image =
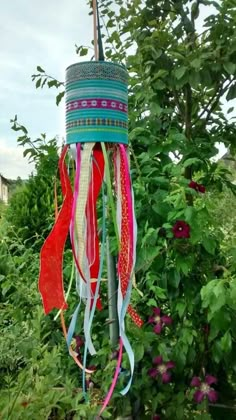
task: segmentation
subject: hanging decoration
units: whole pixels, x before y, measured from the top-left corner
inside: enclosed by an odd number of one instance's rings
[[[111,62],[102,61],[103,53],[98,22],[97,3],[93,0],[94,20],[95,61],[81,62],[69,66],[66,71],[66,142],[59,160],[59,169],[63,199],[62,207],[56,216],[55,224],[41,249],[40,262],[39,288],[42,298],[45,315],[57,308],[60,312],[62,326],[70,354],[83,371],[83,388],[86,393],[85,373],[92,373],[86,368],[87,350],[92,356],[96,353],[91,336],[93,316],[96,310],[102,311],[104,303],[100,291],[100,285],[103,273],[105,256],[107,207],[111,208],[111,213],[118,247],[117,266],[117,307],[119,327],[119,351],[116,370],[111,386],[102,408],[101,413],[109,402],[120,371],[123,349],[124,348],[130,360],[130,379],[122,394],[126,394],[130,388],[134,366],[134,355],[125,331],[125,316],[127,311],[137,326],[141,327],[143,322],[130,303],[132,280],[135,265],[137,230],[134,209],[134,203],[129,164],[128,137],[128,73],[124,66]],[[66,327],[63,312],[68,308],[63,285],[63,251],[69,232],[76,275],[76,286],[80,300],[73,314],[69,328]],[[71,345],[82,302],[85,303],[83,328],[85,340],[84,357],[81,361]],[[66,164],[66,157],[68,153],[74,164],[75,170],[73,191]],[[102,219],[101,236],[98,231],[97,204],[99,196],[102,201]]]

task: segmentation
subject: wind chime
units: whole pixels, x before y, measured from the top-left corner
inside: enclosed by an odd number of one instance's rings
[[[135,265],[137,232],[129,164],[128,137],[128,73],[123,65],[104,61],[102,48],[97,1],[93,0],[94,32],[95,61],[81,62],[69,66],[66,71],[66,144],[63,149],[59,161],[59,168],[63,200],[62,206],[56,217],[55,224],[41,249],[40,264],[39,288],[42,298],[45,315],[57,308],[60,312],[62,326],[70,354],[79,367],[83,370],[83,388],[86,392],[85,374],[92,372],[86,366],[87,350],[92,356],[96,353],[91,336],[92,322],[96,308],[102,311],[102,299],[100,295],[100,286],[104,265],[106,241],[106,230],[107,204],[111,207],[115,232],[118,243],[118,253],[116,270],[118,288],[117,293],[117,309],[119,328],[119,349],[117,365],[111,386],[100,413],[105,409],[110,399],[117,381],[121,366],[123,347],[130,360],[130,380],[120,394],[125,395],[130,388],[134,367],[134,354],[125,332],[125,317],[127,310],[135,324],[141,327],[143,322],[130,303],[132,280]],[[68,307],[63,287],[63,250],[69,232],[76,274],[76,285],[80,298],[78,305],[73,314],[69,328],[66,328],[63,312]],[[85,344],[83,362],[71,348],[71,344],[82,301],[85,303],[84,318],[84,330]],[[74,185],[73,191],[65,161],[68,152],[73,159],[75,168]],[[100,196],[102,200],[102,228],[101,240],[99,237],[97,215],[97,201]]]

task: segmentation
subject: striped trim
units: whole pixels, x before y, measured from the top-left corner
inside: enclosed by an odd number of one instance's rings
[[[66,121],[70,121],[82,118],[109,118],[116,119],[128,122],[128,116],[126,113],[107,109],[108,110],[92,109],[88,109],[90,110],[84,109],[86,110],[82,109],[80,110],[76,110],[72,112],[67,112],[66,117]]]
[[[72,133],[87,132],[101,132],[105,131],[110,132],[114,132],[127,133],[127,131],[126,129],[118,128],[106,128],[108,127],[101,128],[97,128],[95,125],[94,127],[90,127],[71,129],[68,130],[68,133]]]
[[[69,122],[66,124],[66,128],[69,129],[73,127],[84,126],[84,127],[91,126],[110,126],[119,127],[127,129],[128,127],[128,123],[126,122],[114,119],[104,118],[83,118],[85,119],[80,119],[73,121]]]
[[[85,131],[79,132],[75,130],[74,132],[68,132],[66,136],[66,143],[69,144],[80,143],[97,142],[120,143],[124,144],[128,144],[128,140],[127,129],[122,132],[104,128],[100,131],[97,130],[99,129],[94,129],[93,131],[89,130],[89,129]]]
[[[72,83],[66,83],[66,92],[71,90],[71,89],[95,87],[104,88],[109,88],[113,89],[120,90],[127,93],[127,85],[122,83],[116,82],[112,82],[108,80],[86,81],[79,81],[79,80]]]
[[[93,98],[108,97],[112,99],[118,99],[122,100],[127,101],[127,94],[126,92],[122,92],[119,90],[104,88],[97,88],[93,87],[91,88],[84,88],[74,89],[67,93],[66,97],[66,101],[70,100],[75,99],[75,100],[85,98],[83,97]]]

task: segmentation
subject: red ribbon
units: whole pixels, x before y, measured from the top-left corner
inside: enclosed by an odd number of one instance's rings
[[[129,198],[131,194],[131,184],[130,175],[128,171],[128,167],[127,156],[125,151],[120,144],[120,175],[121,189],[122,199],[121,208],[122,212],[121,227],[121,240],[119,257],[118,264],[118,269],[120,274],[121,282],[121,289],[123,297],[125,298],[129,282],[132,281],[130,277],[132,273],[133,258],[130,254],[131,250],[133,247],[132,241],[133,229],[130,228],[132,222],[130,218],[132,217],[129,210]],[[143,321],[133,307],[129,304],[128,308],[128,312],[135,323],[139,327],[143,326]]]
[[[59,162],[59,168],[62,191],[63,198],[64,198],[62,206],[52,230],[42,246],[40,257],[39,291],[40,291],[42,297],[45,314],[48,314],[53,308],[62,309],[67,309],[67,304],[65,300],[63,282],[63,252],[69,229],[73,199],[73,194],[65,162],[65,157],[69,146],[64,146]]]

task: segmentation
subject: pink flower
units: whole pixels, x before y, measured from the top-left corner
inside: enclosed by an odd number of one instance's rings
[[[175,238],[189,238],[190,236],[190,226],[184,221],[180,221],[182,220],[178,221],[177,221],[173,227],[172,230]]]
[[[160,416],[155,414],[152,419],[153,420],[161,420],[161,417]]]
[[[199,184],[196,182],[192,180],[189,184],[188,186],[193,189],[194,189],[198,192],[205,193],[206,189],[204,185]]]
[[[148,319],[148,323],[154,324],[154,331],[156,334],[160,334],[164,325],[170,325],[173,321],[171,317],[166,315],[161,316],[161,309],[158,307],[154,308],[153,309],[153,315]]]
[[[175,363],[173,361],[163,362],[163,360],[162,356],[159,356],[155,358],[154,357],[153,364],[157,366],[149,369],[148,373],[150,377],[155,378],[159,376],[161,379],[163,384],[165,383],[169,383],[171,380],[171,374],[167,371],[174,368],[175,367]]]
[[[193,377],[190,385],[193,387],[197,388],[197,389],[194,394],[194,399],[198,404],[202,402],[204,398],[207,398],[210,402],[215,403],[218,399],[218,393],[209,385],[216,384],[217,382],[217,378],[211,375],[206,375],[203,381],[201,381],[199,377]]]

